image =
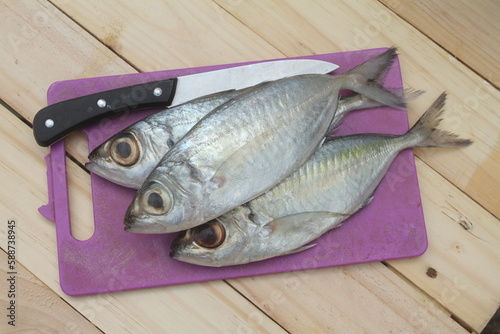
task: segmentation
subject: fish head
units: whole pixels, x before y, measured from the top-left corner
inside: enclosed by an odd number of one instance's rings
[[[313,247],[317,244],[308,244],[326,231],[337,226],[345,219],[346,215],[328,212],[305,212],[282,217],[272,220],[265,219],[259,222],[247,208],[241,206],[209,222],[179,234],[172,243],[170,257],[185,262],[199,265],[215,267],[242,264],[267,259],[272,257],[300,252]]]
[[[181,163],[175,163],[164,166],[157,166],[148,177],[136,194],[126,213],[124,221],[126,231],[140,233],[167,233],[178,232],[201,224],[205,221],[200,210],[203,186],[193,178],[185,164]]]
[[[180,261],[198,265],[215,267],[241,264],[253,261],[252,256],[259,252],[254,252],[255,244],[255,233],[257,226],[245,218],[242,222],[241,215],[236,209],[208,222],[203,224],[179,233],[172,243],[171,248],[170,257]]]
[[[88,170],[112,182],[123,186],[138,189],[144,181],[160,160],[173,144],[168,132],[163,128],[155,128],[143,122],[139,122],[115,135],[94,149],[89,155],[89,162],[85,165]]]

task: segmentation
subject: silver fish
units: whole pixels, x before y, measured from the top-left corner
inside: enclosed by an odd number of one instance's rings
[[[153,114],[135,123],[112,137],[89,153],[89,161],[85,166],[92,172],[114,183],[127,187],[137,189],[142,185],[147,177],[165,154],[176,143],[203,117],[216,107],[226,102],[241,93],[241,91],[229,91],[197,99],[182,105]],[[337,127],[348,113],[353,110],[382,106],[381,103],[371,100],[358,94],[340,99],[334,119],[331,126],[332,130]],[[407,101],[409,94],[405,94]]]
[[[149,116],[135,123],[109,139],[89,153],[89,162],[85,165],[87,169],[108,180],[123,186],[138,189],[146,178],[169,149],[185,135],[199,120],[212,110],[240,94],[244,90],[232,90],[201,97],[178,106],[164,110]]]
[[[300,75],[265,83],[249,89],[212,111],[195,125],[179,142],[172,147],[151,173],[137,193],[126,214],[124,221],[128,231],[143,233],[166,233],[179,231],[202,224],[252,199],[273,187],[303,164],[317,149],[322,143],[335,115],[340,89],[349,89],[381,103],[401,109],[405,108],[404,99],[387,90],[374,81],[391,65],[396,54],[393,48],[341,75]]]
[[[341,222],[371,202],[372,195],[394,159],[401,150],[414,147],[448,147],[469,145],[472,141],[461,139],[453,134],[437,129],[445,102],[445,94],[442,94],[432,105],[411,130],[402,136],[367,134],[331,138],[299,169],[274,188],[246,204],[235,209],[209,222],[179,234],[171,246],[171,257],[182,261],[205,266],[222,266],[242,264],[301,251],[315,245],[306,245],[316,239],[327,231],[339,226]]]

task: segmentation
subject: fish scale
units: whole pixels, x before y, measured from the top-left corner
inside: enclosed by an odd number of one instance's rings
[[[412,145],[401,137],[386,135],[355,135],[353,136],[334,138],[328,141],[308,162],[284,182],[275,187],[262,196],[251,202],[251,207],[254,212],[265,212],[267,216],[275,218],[300,212],[315,211],[322,211],[327,206],[332,213],[350,214],[361,205],[364,200],[353,203],[350,199],[359,198],[361,194],[373,192],[394,158],[401,149]],[[338,188],[342,188],[342,196],[339,196]],[[370,177],[373,175],[380,176],[376,178]]]
[[[256,116],[257,121],[253,119],[255,126],[251,127],[246,123],[247,129],[237,129],[241,131],[249,131],[251,140],[251,147],[259,147],[259,154],[251,153],[245,147],[237,153],[239,158],[232,157],[234,162],[230,169],[224,165],[224,174],[230,173],[235,175],[237,181],[212,193],[208,197],[211,205],[216,205],[217,201],[228,196],[234,196],[235,192],[242,197],[251,194],[250,199],[260,194],[253,189],[254,185],[248,181],[254,173],[263,173],[262,179],[269,179],[280,180],[304,162],[307,157],[317,148],[309,144],[313,142],[319,143],[327,129],[335,112],[324,114],[325,110],[336,110],[328,107],[328,102],[322,103],[317,108],[313,108],[307,112],[303,112],[305,102],[301,100],[296,105],[288,101],[291,95],[284,99],[278,98],[286,108],[275,109],[279,103],[263,103],[261,108],[257,108]],[[332,100],[333,94],[323,98],[327,101]],[[284,163],[276,164],[277,155]],[[292,115],[282,112],[283,109],[292,111]],[[297,143],[296,139],[299,132],[301,141]],[[278,113],[278,117],[273,117],[272,113]],[[286,107],[286,101],[293,106]],[[222,170],[217,170],[216,174],[220,174]],[[274,90],[269,93],[275,95]],[[300,160],[295,158],[303,156]],[[264,185],[261,189],[269,187]],[[295,159],[295,163],[289,163]]]
[[[307,112],[303,112],[304,104],[310,102],[310,98],[306,101],[288,93],[269,104],[270,97],[291,89],[290,87],[272,87],[257,99],[253,99],[255,93],[247,96],[243,99],[235,99],[235,103],[230,103],[224,106],[220,111],[230,108],[238,101],[238,108],[220,117],[206,117],[204,127],[196,127],[190,133],[192,140],[181,144],[168,153],[164,159],[174,161],[189,160],[192,165],[197,165],[202,173],[208,180],[220,170],[216,167],[224,166],[227,159],[234,159],[231,169],[235,175],[241,174],[239,181],[210,193],[208,201],[213,206],[218,206],[214,197],[222,198],[227,195],[220,195],[223,190],[234,194],[235,190],[239,193],[248,193],[247,181],[245,177],[248,172],[253,173],[255,169],[269,172],[269,163],[285,148],[285,156],[291,158],[299,151],[307,151],[310,141],[318,142],[323,137],[335,111],[323,115],[329,100],[335,99],[336,94],[325,94],[331,89],[325,89],[323,83],[314,80],[315,85],[323,89],[316,89],[324,98],[325,102]],[[241,147],[245,151],[245,143],[261,147],[259,154],[242,154]],[[306,154],[301,154],[305,157],[291,166],[287,166],[287,170],[293,170],[306,159]],[[304,76],[305,81],[300,87],[311,86],[311,78]],[[295,143],[298,132],[302,134],[301,139],[304,143]],[[232,158],[235,152],[241,153],[241,159]],[[215,157],[220,162],[213,164],[209,158]],[[212,130],[223,126],[225,130],[221,132]],[[247,163],[252,165],[253,170],[248,171]],[[281,172],[280,179],[286,176],[287,172]],[[271,144],[270,141],[283,143],[281,145]],[[292,115],[281,111],[283,110],[291,111]],[[310,147],[308,151],[314,151],[315,147]],[[297,86],[297,82],[292,82],[292,86]],[[204,219],[213,218],[213,214]],[[214,166],[214,168],[205,167],[207,165]],[[294,149],[286,149],[294,145]],[[251,107],[253,112],[247,112]],[[280,168],[276,168],[279,173]],[[311,94],[315,96],[320,94]]]
[[[147,178],[128,209],[124,220],[127,231],[147,233],[164,233],[180,231],[206,222],[260,195],[274,186],[301,166],[320,146],[334,118],[340,89],[351,89],[379,102],[400,108],[405,108],[404,97],[394,95],[374,81],[394,61],[395,49],[389,50],[339,76],[321,75],[300,75],[261,84],[249,89],[212,111],[203,118],[169,151]],[[162,201],[153,201],[157,206],[150,205],[149,196],[161,196]]]
[[[171,256],[185,262],[210,266],[220,266],[246,263],[301,251],[314,246],[307,244],[338,225],[370,202],[374,192],[395,158],[402,150],[413,147],[442,147],[465,146],[472,144],[469,140],[459,138],[455,135],[437,128],[444,105],[445,96],[443,93],[407,133],[399,136],[376,134],[365,134],[331,138],[299,169],[265,194],[207,223],[214,233],[218,230],[224,230],[221,238],[211,238],[218,243],[203,247],[203,239],[194,232],[181,235],[173,242]],[[190,239],[193,233],[198,239],[194,241]]]

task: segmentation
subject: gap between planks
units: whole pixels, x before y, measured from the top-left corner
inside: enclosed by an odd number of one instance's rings
[[[432,38],[430,34],[426,33],[415,24],[412,23],[408,20],[401,14],[393,9],[382,0],[376,0],[384,7],[412,27],[421,34],[431,41],[440,48],[450,55],[459,62],[472,72],[497,89],[500,89],[498,85],[494,83],[492,79],[488,79],[486,76],[481,73],[479,69],[477,70],[468,63],[458,56],[449,49],[439,42],[434,38]]]
[[[222,279],[222,281],[226,284],[238,294],[246,300],[258,310],[267,317],[278,326],[283,329],[286,333],[292,333],[288,330],[275,319],[270,316],[266,311],[266,310],[260,307],[249,298],[240,291],[229,282],[228,279]]]
[[[50,287],[26,266],[20,261],[16,257],[16,266],[18,269],[16,272],[16,277],[20,277],[19,275],[23,276],[24,275],[31,276],[40,285],[40,289],[46,290],[61,302],[64,307],[68,307],[74,311],[78,315],[83,319],[93,326],[102,333],[104,333],[96,324],[91,321],[83,314],[75,308],[66,300],[59,295],[59,293]],[[5,257],[7,257],[7,253],[5,249],[0,246],[1,251],[5,254]],[[23,274],[19,274],[20,271]]]
[[[423,289],[417,285],[409,278],[399,271],[393,266],[390,264],[390,260],[385,260],[380,262],[381,263],[411,287],[416,290],[420,293],[428,298],[433,306],[440,309],[445,313],[449,315],[449,317],[459,325],[469,332],[473,333],[474,329],[470,326],[467,323],[452,312],[435,298]]]
[[[266,42],[271,46],[284,57],[289,57],[289,56],[275,46],[273,45],[272,41],[270,41],[257,31],[255,30],[251,27],[247,25],[240,19],[221,5],[215,1],[212,1],[214,5],[218,6],[219,8],[225,12],[242,25],[244,26],[251,31],[257,36]],[[311,54],[317,54],[311,50],[309,50]]]
[[[61,8],[55,4],[52,0],[47,0],[47,2],[60,12],[84,31],[94,38],[94,39],[100,43],[111,52],[130,66],[135,70],[138,72],[144,72],[141,70],[125,57],[116,52],[112,47],[108,45],[90,30],[81,24]]]
[[[31,123],[23,116],[19,113],[2,99],[0,99],[0,106],[2,106],[25,124],[30,128],[32,129],[33,127]]]

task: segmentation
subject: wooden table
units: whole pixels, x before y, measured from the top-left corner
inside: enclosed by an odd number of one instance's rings
[[[81,333],[165,332],[172,333],[248,333],[417,332],[455,333],[480,332],[498,308],[500,300],[500,96],[499,92],[500,6],[499,1],[332,1],[274,1],[214,0],[180,1],[17,1],[1,0],[0,5],[1,46],[0,59],[1,175],[2,179],[0,239],[1,251],[0,331],[29,330]],[[443,127],[475,141],[472,146],[462,149],[416,149],[416,162],[430,246],[425,254],[417,258],[332,268],[80,297],[68,297],[59,287],[55,226],[36,211],[48,201],[44,157],[50,151],[35,144],[30,126],[36,112],[46,105],[46,92],[51,83],[60,80],[278,58],[398,45],[405,86],[427,90],[425,95],[409,104],[409,117],[412,124],[443,90],[449,93]],[[92,233],[89,176],[82,167],[88,150],[82,135],[74,134],[67,145],[71,205],[74,235],[83,240]],[[15,221],[17,269],[15,298],[8,297],[7,271],[9,221]],[[7,324],[8,304],[13,298],[16,304],[16,328]]]

